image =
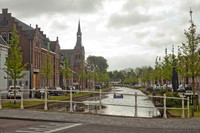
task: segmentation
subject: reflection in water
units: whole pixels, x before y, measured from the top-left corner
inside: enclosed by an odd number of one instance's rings
[[[105,95],[107,96],[102,99],[102,103],[106,108],[103,108],[101,112],[102,114],[117,115],[130,116],[134,116],[135,110],[135,108],[133,107],[117,106],[109,105],[105,105],[103,104],[113,104],[133,106],[135,105],[135,97],[133,96],[127,95],[123,95],[123,98],[113,98],[113,94],[107,94]],[[160,116],[160,114],[159,110],[155,108],[154,104],[149,100],[147,96],[138,96],[137,99],[137,104],[138,106],[153,107],[151,108],[138,108],[138,116],[141,117],[153,117]],[[125,87],[117,87],[112,90],[118,93],[135,94],[136,91],[138,95],[146,95],[140,91],[141,90],[127,88]],[[91,101],[91,104],[92,103],[99,103],[98,99],[94,101]],[[90,101],[86,101],[85,100],[85,105],[87,106],[89,105]]]

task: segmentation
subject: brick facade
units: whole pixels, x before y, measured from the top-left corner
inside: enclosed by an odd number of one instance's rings
[[[23,64],[28,63],[27,67],[26,68],[27,71],[30,71],[30,88],[41,88],[45,87],[45,82],[46,82],[45,78],[41,77],[40,74],[41,69],[44,64],[44,60],[48,50],[47,45],[49,42],[50,44],[50,50],[51,62],[54,69],[53,75],[54,75],[52,80],[50,81],[49,86],[59,86],[59,79],[60,71],[59,73],[60,57],[60,47],[58,37],[57,37],[56,41],[50,41],[37,25],[36,26],[35,28],[32,27],[22,22],[14,17],[12,17],[11,13],[8,13],[8,9],[3,9],[1,14],[0,15],[0,33],[6,42],[9,42],[10,36],[10,32],[14,31],[13,30],[13,25],[16,24],[16,28],[20,37],[19,40],[19,44],[18,44],[21,48],[20,54],[22,55],[23,59]]]

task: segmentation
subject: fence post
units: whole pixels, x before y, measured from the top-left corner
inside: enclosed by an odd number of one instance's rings
[[[47,103],[47,87],[45,87],[45,103],[44,110],[48,110]]]
[[[184,97],[182,95],[182,117],[180,118],[185,118],[184,111]]]
[[[164,111],[163,118],[167,118],[166,111],[166,95],[164,93]]]
[[[0,109],[2,109],[1,98],[1,89],[0,92]]]
[[[188,113],[187,111],[187,117],[189,118],[190,117],[189,112],[189,97],[187,97],[187,109]]]
[[[23,102],[23,85],[21,88],[21,104],[20,109],[24,109]]]
[[[100,90],[99,97],[100,98],[99,103],[99,109],[101,114],[102,106],[101,99],[102,95],[101,91],[102,92],[101,88]]]
[[[70,112],[73,112],[72,105],[72,87],[70,87]]]
[[[135,115],[133,116],[137,117],[138,116],[137,111],[137,92],[135,92]]]

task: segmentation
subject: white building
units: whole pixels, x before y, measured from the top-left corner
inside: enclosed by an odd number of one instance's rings
[[[7,67],[5,65],[6,59],[6,58],[8,55],[8,47],[9,49],[8,45],[4,40],[0,34],[0,89],[7,89],[7,79],[3,78],[6,77],[7,77],[7,75],[4,71],[3,69]]]

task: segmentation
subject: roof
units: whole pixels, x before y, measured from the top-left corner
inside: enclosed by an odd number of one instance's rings
[[[0,36],[0,44],[7,46],[8,45],[6,41],[3,39],[1,35]]]
[[[26,36],[27,34],[29,39],[33,39],[35,32],[35,30],[26,30],[25,33],[26,31]]]
[[[47,43],[50,43],[50,51],[55,52],[55,50],[57,42],[55,41],[51,41],[45,36],[47,35],[44,35],[42,31],[39,32],[41,47],[47,50],[48,50]],[[33,38],[35,34],[35,30],[34,28],[30,26],[15,18],[15,22],[17,22],[19,27],[20,26],[21,26],[23,31],[25,31],[27,36],[28,36],[29,39],[33,39]]]
[[[19,20],[15,18],[15,20],[13,21],[18,22],[18,26],[21,26],[22,28],[22,30],[34,30],[34,28],[26,24]]]
[[[63,61],[64,61],[65,57],[65,54],[67,54],[68,60],[69,65],[73,65],[71,64],[72,62],[71,63],[72,59],[72,58],[74,50],[75,49],[61,49],[60,52],[60,60]]]
[[[50,50],[54,52],[55,52],[57,41],[50,41]]]

